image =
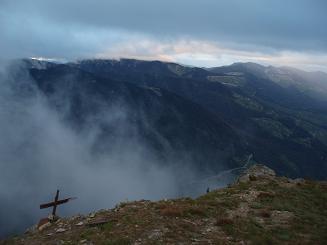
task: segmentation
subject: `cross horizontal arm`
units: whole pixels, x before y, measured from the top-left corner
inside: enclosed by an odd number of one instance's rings
[[[59,200],[55,202],[45,203],[47,204],[42,204],[40,205],[40,209],[43,209],[55,206],[56,205],[58,205],[66,203],[71,200],[76,198],[66,198],[68,199]]]

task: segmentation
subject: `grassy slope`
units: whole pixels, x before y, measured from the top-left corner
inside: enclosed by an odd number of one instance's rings
[[[230,187],[213,191],[195,200],[187,198],[172,200],[163,200],[158,202],[142,201],[122,203],[116,208],[111,210],[103,210],[96,213],[95,217],[85,216],[78,216],[68,219],[62,219],[44,230],[31,233],[0,242],[0,244],[132,244],[174,244],[178,243],[187,244],[238,244],[242,241],[246,244],[327,244],[327,183],[304,181],[299,183],[283,178],[272,177],[253,180],[249,182],[236,184]],[[103,218],[109,222],[101,225],[90,226],[85,223]],[[60,233],[54,232],[61,226],[67,231]],[[85,224],[81,226],[76,226],[81,220]]]

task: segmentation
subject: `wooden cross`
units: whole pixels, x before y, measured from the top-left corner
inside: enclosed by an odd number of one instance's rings
[[[70,198],[59,200],[58,201],[59,197],[59,190],[57,190],[55,198],[53,202],[42,204],[40,205],[40,209],[44,209],[46,208],[53,207],[52,214],[54,217],[56,214],[56,212],[57,206],[68,202],[71,200],[77,199],[75,198]]]

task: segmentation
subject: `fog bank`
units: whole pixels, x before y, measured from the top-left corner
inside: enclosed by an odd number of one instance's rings
[[[171,198],[181,195],[181,186],[196,177],[191,169],[175,168],[184,164],[168,164],[159,160],[152,151],[145,146],[136,129],[129,119],[129,109],[125,107],[123,102],[105,109],[89,120],[88,125],[81,130],[77,130],[65,121],[63,113],[50,106],[47,98],[37,88],[27,71],[13,69],[2,64],[0,80],[0,204],[0,236],[21,232],[29,226],[38,222],[39,218],[46,216],[52,210],[39,210],[39,204],[53,200],[56,189],[60,189],[60,198],[75,196],[79,199],[58,207],[58,214],[62,216],[88,212],[103,208],[110,208],[122,201],[140,199],[150,199]],[[114,141],[107,142],[109,151],[96,151],[102,123],[111,126],[117,133]],[[168,159],[177,162],[186,159]]]

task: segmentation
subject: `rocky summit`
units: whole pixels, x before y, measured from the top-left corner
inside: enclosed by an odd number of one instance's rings
[[[155,202],[144,200],[121,203],[112,209],[102,210],[86,215],[78,215],[68,218],[53,219],[28,229],[23,235],[17,236],[1,241],[0,244],[113,244],[327,244],[327,182],[312,181],[301,179],[291,179],[284,177],[278,177],[273,170],[263,165],[254,165],[248,169],[231,185],[225,188],[214,190],[195,199],[183,198],[172,200],[163,200]]]

